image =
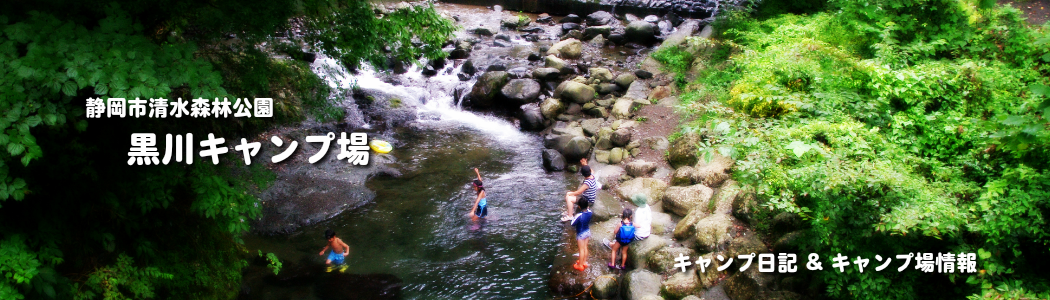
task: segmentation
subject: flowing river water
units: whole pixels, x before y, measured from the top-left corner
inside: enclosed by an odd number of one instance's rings
[[[461,95],[468,91],[475,79],[461,81],[456,75],[459,65],[451,62],[434,76],[424,77],[416,66],[394,79],[366,68],[351,76],[331,60],[320,56],[312,66],[335,87],[347,88],[355,84],[359,89],[378,91],[414,109],[419,119],[384,129],[362,126],[371,135],[392,141],[396,149],[388,155],[372,155],[372,163],[398,170],[398,176],[368,176],[363,185],[348,187],[346,193],[374,194],[374,198],[325,220],[277,233],[252,233],[245,237],[246,248],[275,253],[285,265],[279,277],[260,267],[248,268],[242,288],[242,299],[320,299],[333,298],[472,299],[540,299],[552,297],[548,285],[552,263],[565,242],[563,225],[558,219],[564,209],[563,192],[579,184],[579,176],[566,172],[545,172],[541,162],[542,138],[534,133],[522,132],[508,119],[461,109]],[[514,34],[513,46],[476,49],[470,58],[483,64],[498,61],[511,69],[519,67],[535,68],[525,57],[539,48]],[[322,233],[330,227],[351,247],[346,275],[324,272],[324,257],[317,255],[326,242]],[[500,14],[484,7],[439,3],[440,11],[461,18],[460,26],[475,26],[485,22],[498,24]],[[469,217],[475,195],[470,185],[475,168],[479,168],[488,192],[489,217],[477,223]],[[608,68],[620,69],[638,51],[617,46],[595,54],[606,58]],[[333,162],[315,168],[351,168],[344,162]],[[351,112],[347,118],[361,118],[360,112]],[[335,281],[332,276],[354,276]]]

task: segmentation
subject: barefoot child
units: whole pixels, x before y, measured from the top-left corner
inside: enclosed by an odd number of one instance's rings
[[[325,237],[328,242],[326,245],[318,255],[324,256],[326,250],[332,249],[327,258],[326,264],[329,265],[327,271],[331,271],[333,266],[340,266],[342,267],[341,271],[345,269],[344,261],[349,249],[348,245],[338,238],[333,230],[327,229],[325,232]]]
[[[565,215],[563,216],[562,221],[566,221],[571,219],[574,212],[573,203],[577,202],[577,199],[585,200],[589,204],[593,204],[596,198],[598,189],[596,180],[593,175],[592,177],[591,168],[585,165],[581,167],[581,174],[584,178],[584,181],[576,191],[570,191],[566,193],[566,199],[567,211]]]
[[[627,256],[627,252],[629,245],[635,238],[635,228],[631,222],[632,212],[629,208],[625,208],[622,213],[621,227],[618,228],[614,233],[615,239],[611,247],[612,251],[610,261],[608,268],[624,270]],[[616,264],[616,257],[618,253],[621,255],[621,261],[618,267]]]
[[[475,167],[474,169],[477,175],[477,179],[472,182],[473,187],[476,193],[477,193],[477,197],[472,207],[473,215],[472,215],[474,219],[481,218],[485,218],[487,215],[487,200],[485,190],[481,178],[479,170]]]
[[[588,248],[588,243],[591,233],[589,230],[589,224],[592,216],[592,212],[589,208],[589,202],[584,199],[580,199],[577,204],[580,206],[581,213],[577,213],[570,224],[576,229],[576,237],[580,253],[578,261],[572,266],[579,271],[584,271],[589,265],[587,262],[587,257],[589,253]]]

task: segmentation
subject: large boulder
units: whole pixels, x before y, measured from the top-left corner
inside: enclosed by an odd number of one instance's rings
[[[712,198],[714,202],[714,212],[726,214],[733,214],[735,218],[739,214],[735,214],[733,208],[734,203],[740,203],[736,200],[741,196],[742,191],[736,181],[730,180],[724,184]]]
[[[619,98],[613,105],[611,113],[615,117],[621,119],[629,119],[634,113],[632,108],[635,106],[634,100],[629,98]]]
[[[683,166],[690,166],[694,165],[698,162],[697,151],[698,151],[701,138],[699,134],[695,133],[689,132],[676,139],[672,144],[668,151],[667,158],[669,164],[673,167],[677,168]]]
[[[588,85],[573,81],[565,81],[558,85],[554,92],[554,97],[574,102],[574,103],[583,104],[590,102],[595,98],[595,90]]]
[[[534,131],[538,131],[545,128],[544,118],[538,104],[534,103],[530,103],[525,105],[520,106],[520,110],[519,117],[521,126],[523,130]]]
[[[802,249],[802,231],[795,231],[786,234],[781,237],[774,243],[773,248],[774,253],[799,253]]]
[[[545,57],[544,67],[559,70],[559,71],[568,68],[568,63],[563,60],[552,54]]]
[[[644,269],[637,269],[626,273],[623,277],[624,283],[620,286],[623,290],[621,296],[626,300],[641,300],[646,296],[654,295],[658,296],[661,288],[661,277],[654,273]]]
[[[559,23],[579,23],[584,22],[582,18],[575,14],[569,14],[559,20]]]
[[[656,27],[651,23],[643,21],[635,21],[630,23],[626,26],[624,35],[626,41],[645,45],[649,45],[655,41],[657,32]]]
[[[489,107],[494,104],[494,100],[501,89],[509,80],[509,75],[507,72],[499,71],[493,71],[482,74],[473,88],[470,94],[473,104],[482,107]]]
[[[749,189],[741,189],[732,200],[732,212],[735,218],[751,224],[755,214],[760,208],[754,193]],[[725,184],[723,189],[726,189]]]
[[[637,194],[642,194],[647,197],[648,205],[654,205],[659,203],[667,186],[662,180],[651,178],[634,178],[620,184],[618,191],[621,198],[628,199]]]
[[[655,171],[657,167],[657,163],[641,160],[636,160],[627,164],[626,167],[627,174],[633,177],[647,177],[651,175]]]
[[[726,248],[726,255],[733,257],[738,257],[742,255],[769,253],[767,246],[751,232],[745,232],[739,236],[731,239]],[[753,267],[757,267],[758,258],[756,256],[753,261]]]
[[[721,255],[725,258],[725,254],[722,252],[711,252],[701,256],[701,258],[710,262],[710,264],[702,269],[700,265],[694,265],[694,269],[699,281],[701,288],[709,288],[716,285],[719,282],[720,276],[731,269],[722,272],[716,271],[722,262],[718,261],[716,256]]]
[[[672,233],[676,223],[672,217],[666,213],[653,211],[652,215],[651,232],[655,235],[669,235]]]
[[[551,149],[545,149],[542,152],[543,167],[548,171],[560,171],[564,170],[566,166],[566,162],[564,158],[561,153],[555,150]]]
[[[733,224],[733,218],[724,214],[712,214],[701,220],[695,224],[695,234],[698,249],[702,251],[715,251],[721,246],[727,243],[730,239],[729,231]]]
[[[648,259],[648,263],[647,267],[654,272],[660,274],[670,274],[678,272],[682,270],[673,266],[677,263],[674,258],[681,256],[690,257],[690,261],[695,260],[695,251],[687,247],[677,246],[668,246],[657,250],[651,254]]]
[[[564,67],[564,61],[562,61],[562,65],[557,67],[558,68],[553,67],[549,67],[539,68],[534,69],[532,73],[532,77],[537,80],[557,80],[560,74],[560,67]],[[555,57],[554,56],[553,59],[561,60]]]
[[[728,174],[734,163],[732,159],[725,157],[716,151],[712,154],[710,162],[697,159],[694,175],[693,182],[702,183],[711,187],[717,187],[731,177]],[[673,156],[669,152],[669,162],[672,157],[682,158],[679,161],[684,162],[689,161],[685,153],[681,153],[681,151],[688,151],[689,148],[695,149],[697,144],[681,144],[683,150],[672,150],[672,152],[679,151],[678,155]],[[696,150],[693,151],[693,157],[695,158]],[[683,143],[690,143],[690,141],[683,141]],[[698,143],[699,139],[697,136],[696,140]],[[690,135],[687,134],[683,139]]]
[[[695,225],[701,220],[705,218],[710,214],[706,211],[706,207],[702,205],[693,208],[678,222],[674,230],[673,235],[677,240],[686,240],[694,237],[695,231]]]
[[[637,76],[633,74],[629,73],[621,73],[614,78],[613,82],[619,86],[625,89],[629,87],[636,79],[637,81]]]
[[[560,41],[551,46],[551,47],[548,51],[549,54],[557,55],[558,57],[570,59],[575,59],[579,58],[582,54],[583,47],[583,43],[579,40],[574,38],[570,38],[565,40]]]
[[[621,147],[626,146],[630,143],[632,135],[631,129],[627,128],[619,128],[614,131],[611,137],[611,142],[614,144],[612,145]]]
[[[684,216],[694,209],[698,207],[704,208],[713,195],[714,191],[710,188],[701,184],[687,186],[689,187],[672,186],[667,188],[664,195],[663,204],[663,208],[680,216]]]
[[[568,161],[578,161],[579,159],[587,157],[591,149],[592,145],[589,139],[581,136],[576,136],[571,139],[557,148]]]
[[[596,67],[598,68],[591,68],[588,70],[592,79],[597,79],[602,82],[611,82],[614,78],[612,72],[606,68]]]
[[[662,283],[662,291],[664,295],[671,299],[679,299],[699,292],[701,286],[696,273],[687,271],[675,273],[669,278]]]
[[[595,202],[591,208],[593,215],[593,219],[596,221],[603,221],[611,219],[619,219],[624,208],[622,204],[616,199],[614,195],[604,190],[600,190],[597,195]]]
[[[628,254],[629,258],[628,262],[638,268],[646,268],[648,263],[652,260],[648,259],[652,254],[658,250],[667,246],[671,243],[671,240],[654,234],[643,240],[632,242],[628,250]]]
[[[540,108],[541,113],[543,117],[549,120],[553,120],[560,114],[566,110],[567,106],[562,103],[559,99],[555,98],[547,98],[541,103]]]
[[[676,169],[672,175],[671,184],[678,186],[686,186],[691,185],[695,182],[692,181],[694,176],[695,170],[692,166],[683,166]]]
[[[591,294],[594,298],[599,299],[611,299],[617,296],[619,291],[619,285],[617,281],[616,277],[610,276],[600,276],[594,280],[591,289]]]
[[[541,88],[539,83],[532,79],[513,79],[506,83],[501,90],[501,94],[513,103],[513,104],[520,105],[536,101],[540,93]]]
[[[583,34],[584,39],[588,40],[594,38],[598,36],[607,37],[612,33],[612,27],[608,26],[591,26],[584,29]]]
[[[595,118],[591,119],[588,119],[581,121],[581,126],[585,134],[589,136],[593,136],[597,135],[602,128],[601,126],[604,121],[603,119]]]
[[[588,15],[586,18],[586,22],[588,26],[601,26],[608,25],[615,21],[615,17],[611,13],[604,11],[598,11]]]
[[[640,81],[634,81],[629,85],[625,94],[624,93],[624,98],[628,98],[648,103],[648,101],[643,101],[649,98],[648,97],[650,90],[649,86],[647,83]]]

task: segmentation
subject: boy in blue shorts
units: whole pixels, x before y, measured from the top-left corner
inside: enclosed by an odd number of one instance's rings
[[[328,266],[327,271],[331,272],[334,266],[338,266],[342,272],[346,269],[345,258],[348,254],[349,247],[342,240],[338,238],[333,230],[327,229],[325,232],[325,237],[328,243],[318,255],[324,256],[326,251],[330,249],[332,250],[328,255],[326,262]]]

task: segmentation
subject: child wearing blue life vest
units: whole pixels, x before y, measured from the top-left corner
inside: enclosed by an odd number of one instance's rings
[[[577,203],[581,212],[576,214],[570,224],[576,229],[576,237],[580,253],[578,261],[573,266],[573,268],[579,271],[584,271],[589,265],[587,262],[587,257],[589,253],[588,248],[588,242],[591,235],[589,228],[590,222],[593,214],[589,208],[589,203],[586,199],[580,198]]]
[[[477,175],[477,179],[472,182],[473,187],[477,195],[476,199],[472,208],[473,213],[472,215],[473,219],[481,218],[485,218],[487,215],[487,200],[486,195],[479,171],[476,167],[474,169]]]
[[[333,230],[327,229],[325,232],[325,237],[328,242],[326,246],[322,250],[319,255],[324,256],[327,250],[331,249],[327,257],[326,262],[328,266],[328,272],[332,271],[333,266],[338,266],[342,272],[346,267],[344,263],[349,251],[348,245],[338,238]]]
[[[613,235],[615,238],[613,244],[611,245],[612,251],[610,261],[608,268],[624,270],[627,256],[627,251],[630,243],[635,240],[635,228],[631,222],[632,212],[629,208],[625,208],[622,213],[621,226],[615,231]],[[618,252],[621,257],[621,262],[618,267],[616,264],[616,259]]]

